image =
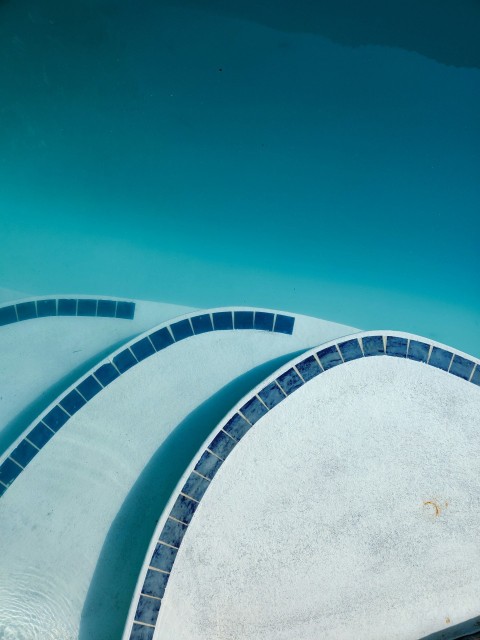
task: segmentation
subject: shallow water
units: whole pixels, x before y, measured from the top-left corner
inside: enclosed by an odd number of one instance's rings
[[[41,4],[23,0],[0,3],[0,56],[3,61],[0,145],[1,227],[0,275],[4,286],[34,292],[71,292],[125,295],[203,306],[238,303],[284,308],[366,328],[385,327],[418,332],[478,355],[479,351],[479,230],[480,70],[476,65],[479,46],[465,36],[480,15],[475,5],[467,3],[447,36],[434,21],[448,21],[442,3],[432,12],[429,32],[405,24],[391,27],[399,10],[395,2],[374,21],[374,3],[367,3],[364,21],[373,33],[358,33],[359,16],[340,5],[330,12],[305,2],[288,11],[284,2],[273,11],[268,3],[204,3],[142,2],[87,1],[67,4],[52,0]],[[471,67],[449,65],[470,62]]]

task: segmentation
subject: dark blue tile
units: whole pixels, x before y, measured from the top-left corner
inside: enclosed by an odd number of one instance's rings
[[[111,363],[107,363],[100,366],[94,373],[95,376],[104,388],[119,376],[119,374],[115,367]]]
[[[22,466],[24,467],[34,458],[38,451],[34,446],[24,439],[19,444],[13,451],[10,455],[11,458]]]
[[[138,361],[140,361],[150,356],[156,352],[149,338],[145,337],[132,345],[130,348],[133,352]]]
[[[169,574],[153,570],[148,568],[142,589],[142,593],[148,595],[160,598],[163,597],[168,580]],[[169,549],[175,552],[177,551],[170,547],[166,547],[166,545],[158,545],[165,549]],[[155,566],[152,558],[151,566]]]
[[[338,351],[334,345],[317,352],[317,355],[324,370],[327,370],[342,363],[343,361]]]
[[[399,337],[395,336],[387,336],[386,343],[386,354],[390,356],[400,357],[405,358],[407,353],[408,342],[406,338]]]
[[[0,326],[12,323],[17,322],[17,317],[15,308],[14,304],[6,307],[0,308]]]
[[[58,431],[67,421],[69,417],[58,404],[43,418],[43,422],[54,431]]]
[[[362,338],[364,354],[366,356],[371,356],[384,355],[385,351],[384,348],[384,343],[383,336],[366,336]]]
[[[281,315],[277,315],[275,321],[274,331],[277,332],[291,335],[293,332],[295,321],[295,317]]]
[[[256,311],[255,314],[254,324],[254,328],[258,330],[269,331],[273,331],[274,318],[274,314],[266,312]]]
[[[118,370],[122,373],[126,371],[133,366],[137,364],[137,361],[131,351],[127,348],[118,354],[113,358],[113,362]]]
[[[210,484],[208,480],[200,476],[196,473],[192,472],[182,489],[182,492],[198,501],[200,501]]]
[[[472,382],[475,384],[480,386],[480,364],[479,366],[477,363],[476,368],[471,379],[471,383]]]
[[[116,301],[112,300],[103,300],[99,299],[97,303],[97,317],[111,317],[111,318],[115,317],[116,309]]]
[[[451,373],[466,380],[470,380],[469,379],[474,367],[474,363],[471,361],[458,355],[455,355],[449,371]]]
[[[250,423],[245,420],[241,415],[237,413],[231,418],[229,420],[223,428],[224,431],[228,433],[236,439],[240,440],[251,427]]]
[[[303,381],[293,367],[277,378],[277,382],[286,394],[289,395],[298,388],[303,385]]]
[[[58,299],[58,316],[75,316],[77,312],[77,299]]]
[[[131,302],[121,301],[117,301],[115,317],[121,319],[133,320],[135,313],[135,303]]]
[[[134,623],[128,640],[153,640],[155,628]]]
[[[196,316],[191,318],[193,329],[195,334],[199,334],[211,331],[213,330],[212,320],[209,314],[204,314]]]
[[[226,458],[233,449],[238,442],[232,438],[228,435],[222,431],[220,431],[208,446],[208,449],[219,457],[225,460]]]
[[[40,422],[29,432],[27,436],[29,440],[35,444],[39,449],[43,447],[54,435],[50,429]]]
[[[9,458],[7,458],[0,467],[0,481],[9,486],[21,472],[23,470],[14,462]]]
[[[36,318],[37,314],[35,302],[31,301],[32,302],[28,302],[20,303],[16,305],[18,320],[21,321]]]
[[[262,416],[266,414],[268,410],[258,398],[254,397],[239,409],[242,413],[252,425],[256,423]]]
[[[99,382],[91,375],[90,375],[77,386],[77,388],[85,399],[88,401],[96,395],[102,388]]]
[[[153,344],[157,352],[169,346],[174,343],[173,338],[169,330],[165,327],[156,331],[150,335],[150,339]]]
[[[174,337],[177,342],[193,335],[193,331],[189,322],[187,318],[183,320],[179,321],[169,326],[172,332]]]
[[[44,300],[38,300],[36,304],[37,306],[37,313],[38,317],[42,317],[57,316],[57,301],[54,299],[46,299]]]
[[[6,492],[7,488],[7,487],[0,483],[0,497]]]
[[[199,503],[186,497],[182,495],[179,495],[176,500],[174,504],[170,513],[170,516],[186,524],[190,523],[192,518]]]
[[[205,451],[202,455],[199,461],[195,467],[195,471],[202,475],[211,480],[215,475],[223,462],[220,459],[207,451]]]
[[[253,311],[234,311],[234,329],[253,329],[253,325],[254,315]]]
[[[160,535],[160,540],[175,547],[179,547],[186,531],[187,525],[181,523],[177,521],[167,517],[167,520],[164,526]]]
[[[448,371],[453,354],[450,352],[441,348],[433,346],[428,363],[429,364],[445,371]]]
[[[77,412],[86,403],[82,396],[74,389],[69,393],[60,401],[60,405],[71,415]]]
[[[308,357],[304,360],[298,363],[297,363],[296,367],[303,378],[306,381],[310,380],[322,372],[322,370],[315,357],[313,355]]]
[[[231,312],[226,311],[224,312],[217,312],[213,313],[213,322],[215,330],[229,330],[233,329],[233,320]]]
[[[352,339],[341,343],[338,345],[343,358],[345,362],[354,360],[363,357],[363,353],[358,340],[356,339]]]
[[[415,361],[422,362],[427,362],[429,353],[430,345],[419,341],[414,340],[410,340],[409,344],[407,357]]]
[[[160,607],[161,603],[160,600],[153,598],[141,595],[138,602],[137,609],[135,615],[135,620],[146,623],[146,624],[155,625]]]
[[[281,402],[285,397],[285,395],[278,386],[275,381],[273,381],[259,392],[258,394],[261,399],[266,406],[271,409]]]
[[[77,316],[97,316],[97,301],[92,299],[79,299],[78,301]]]
[[[160,543],[156,547],[149,565],[163,571],[170,572],[177,554],[177,549]],[[159,593],[157,597],[162,597],[163,593]],[[157,593],[150,593],[147,595],[157,595]],[[148,593],[144,589],[142,593]],[[164,583],[166,585],[166,579]]]

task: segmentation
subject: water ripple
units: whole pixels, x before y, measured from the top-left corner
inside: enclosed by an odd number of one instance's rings
[[[50,575],[39,575],[32,571],[19,573],[3,576],[0,585],[0,640],[76,640],[78,633],[78,625],[71,599],[68,594],[68,584]]]

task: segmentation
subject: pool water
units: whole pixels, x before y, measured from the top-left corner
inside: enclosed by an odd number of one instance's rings
[[[473,0],[368,0],[364,1],[196,0],[43,0],[0,0],[0,287],[34,295],[72,293],[158,300],[195,307],[258,306],[308,314],[360,328],[401,330],[422,335],[480,356],[480,38],[480,6]],[[119,636],[143,554],[156,520],[193,451],[177,449],[164,469],[154,457],[111,527],[83,608],[81,640],[92,637],[92,625],[103,618],[105,640]],[[164,482],[147,516],[124,583],[117,584],[118,616],[105,587],[111,580],[119,549],[137,525],[135,505],[161,471]],[[244,390],[240,385],[208,407],[211,428]],[[241,384],[256,384],[249,376]]]
[[[36,293],[67,291],[165,300],[196,306],[251,304],[294,310],[365,328],[384,327],[417,332],[475,354],[479,354],[479,270],[480,44],[471,37],[473,25],[480,25],[479,6],[466,0],[447,16],[447,3],[406,4],[366,2],[364,14],[358,14],[358,3],[294,3],[174,2],[90,0],[74,3],[17,1],[0,3],[0,54],[3,60],[0,144],[1,229],[0,271],[4,287]]]

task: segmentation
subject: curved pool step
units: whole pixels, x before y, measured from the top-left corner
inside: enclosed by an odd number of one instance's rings
[[[243,399],[233,412],[229,413],[200,450],[184,475],[160,519],[151,543],[137,584],[123,638],[127,640],[151,640],[154,636],[158,616],[179,548],[197,509],[215,476],[229,455],[251,429],[266,415],[297,390],[330,369],[358,359],[382,356],[405,359],[442,370],[447,374],[463,379],[467,384],[480,385],[480,362],[445,346],[417,336],[395,332],[383,331],[379,332],[363,332],[309,351],[282,368]]]
[[[172,322],[165,323],[148,331],[119,349],[83,377],[60,396],[24,433],[0,461],[0,497],[37,454],[54,436],[76,412],[118,377],[143,360],[160,351],[184,339],[214,331],[243,330],[253,330],[292,335],[294,328],[295,320],[294,316],[268,311],[242,308],[234,310],[223,310],[190,314]]]

